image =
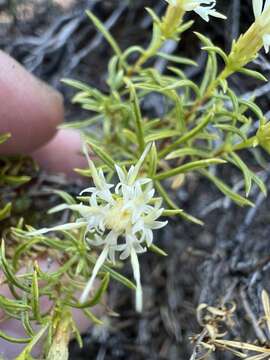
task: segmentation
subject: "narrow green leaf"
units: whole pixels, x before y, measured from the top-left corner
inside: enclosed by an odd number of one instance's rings
[[[169,256],[168,255],[166,252],[157,246],[153,244],[149,247],[149,250],[158,255],[165,257]]]
[[[41,320],[40,306],[39,301],[39,290],[38,281],[37,270],[35,269],[33,273],[32,281],[31,294],[31,299],[33,315],[36,320],[39,321]]]
[[[137,144],[137,138],[136,134],[132,131],[128,129],[123,129],[123,133],[126,138],[133,144]]]
[[[201,170],[201,173],[205,176],[211,181],[215,184],[215,185],[223,194],[227,196],[231,199],[236,203],[241,206],[254,206],[254,204],[252,202],[235,192],[222,181],[218,178],[212,174],[205,170]]]
[[[127,49],[123,52],[122,59],[124,62],[132,53],[137,52],[140,54],[143,54],[144,53],[144,49],[142,47],[138,46],[134,45],[136,46],[132,46]]]
[[[265,76],[260,73],[260,72],[249,69],[243,68],[242,68],[237,71],[243,74],[254,78],[258,80],[267,82],[268,80]]]
[[[89,309],[83,309],[83,312],[86,317],[92,322],[96,325],[103,325],[103,322],[96,317]]]
[[[7,298],[4,296],[0,295],[0,308],[3,309],[12,310],[20,312],[29,310],[31,309],[29,305],[26,304],[19,300],[15,300]]]
[[[87,128],[99,122],[103,118],[102,115],[97,115],[87,119],[89,118],[80,121],[76,121],[65,123],[57,127],[60,129],[77,129]]]
[[[152,178],[155,176],[157,170],[158,164],[158,158],[157,151],[155,143],[154,142],[149,153],[148,160],[149,158],[149,162],[148,173],[149,177]]]
[[[6,133],[4,134],[0,134],[0,145],[8,140],[11,136],[11,134],[10,133]]]
[[[152,129],[153,129],[159,125],[161,121],[161,119],[155,119],[153,120],[148,121],[150,120],[148,120],[144,125],[145,132],[147,132],[151,130]]]
[[[230,132],[237,135],[242,139],[245,141],[247,140],[246,136],[241,130],[236,127],[232,125],[226,124],[217,124],[213,126],[224,131]]]
[[[65,203],[69,204],[70,205],[76,204],[76,201],[71,195],[64,191],[58,190],[54,190],[52,191],[65,201]]]
[[[186,65],[194,66],[198,66],[198,64],[194,61],[190,59],[178,56],[172,55],[166,53],[160,52],[158,52],[157,55],[158,56],[166,60],[176,63]]]
[[[249,169],[245,163],[243,161],[236,153],[232,152],[227,156],[226,157],[229,161],[231,160],[230,157],[232,158],[232,162],[242,171],[244,177],[245,187],[246,197],[248,197],[250,193],[252,185],[252,178],[251,173]]]
[[[177,213],[176,215],[186,220],[196,224],[202,226],[204,225],[202,221],[189,214],[188,214],[181,209],[179,209],[177,205],[174,202],[169,196],[167,192],[164,188],[159,181],[154,181],[155,187],[160,195],[163,199],[166,204],[175,211],[177,211]]]
[[[251,172],[252,179],[265,196],[267,196],[268,191],[266,186],[261,178],[255,174],[256,173]]]
[[[139,100],[136,93],[135,88],[133,84],[130,80],[126,78],[125,82],[129,91],[130,91],[130,99],[133,106],[134,113],[134,117],[136,128],[136,132],[139,148],[142,153],[145,147],[145,143],[143,125],[143,121],[140,108]]]
[[[208,125],[213,118],[215,113],[214,111],[210,111],[204,119],[198,123],[198,125],[177,140],[175,142],[164,149],[159,153],[159,158],[163,158],[164,157],[171,152],[181,144],[186,142],[190,140],[195,137],[196,137],[197,134],[201,133],[204,128]]]
[[[213,159],[197,160],[199,161],[190,162],[188,163],[173,169],[158,174],[153,178],[156,180],[162,180],[181,174],[191,171],[192,171],[208,167],[211,165],[214,165],[223,164],[227,162],[223,160],[218,158],[211,158]]]
[[[239,103],[245,105],[251,110],[254,112],[254,113],[262,123],[263,122],[265,121],[265,118],[263,114],[261,109],[253,102],[249,100],[239,99]]]
[[[181,70],[181,69],[171,66],[169,66],[166,68],[178,76],[179,78],[184,79],[186,78],[184,71]]]
[[[1,208],[0,211],[0,221],[4,220],[10,216],[11,211],[12,207],[12,203],[7,203],[2,210]]]
[[[178,215],[183,212],[183,210],[181,209],[175,209],[177,210],[171,209],[167,209],[163,211],[162,216],[168,217],[173,216],[174,216]]]
[[[120,274],[116,271],[112,269],[108,266],[107,265],[103,265],[102,268],[103,269],[108,272],[109,272],[112,277],[113,278],[124,285],[132,290],[136,290],[136,285],[131,281],[122,275]]]
[[[153,21],[154,22],[158,24],[160,21],[159,17],[156,15],[156,14],[151,8],[147,7],[145,8],[148,13],[151,17]]]
[[[216,53],[217,52],[212,51],[208,52],[208,58],[206,68],[204,74],[204,76],[201,83],[200,90],[202,94],[210,87],[211,87],[214,82],[216,81],[218,68],[217,64],[217,60]],[[214,47],[213,43],[205,36],[202,34],[198,32],[194,32],[195,34],[204,45],[204,46],[209,47]]]
[[[23,234],[23,239],[24,241],[22,242],[16,247],[14,255],[12,259],[12,264],[14,268],[14,269],[18,270],[18,263],[21,256],[23,254],[34,245],[39,243],[40,242],[44,241],[44,238],[40,237],[31,238],[26,241],[25,240],[26,236],[24,235]],[[12,232],[16,235],[17,235],[15,231]],[[24,231],[23,233],[25,233]]]
[[[72,318],[70,319],[72,324],[72,330],[74,334],[74,338],[75,338],[80,349],[84,348],[83,347],[83,341],[82,336],[80,332],[80,329],[78,328],[79,324],[77,326],[76,320],[75,322],[74,317],[70,317]]]
[[[89,97],[89,95],[93,95],[95,97],[100,100],[102,100],[104,96],[97,90],[92,88],[89,86],[80,81],[72,79],[63,79],[60,81],[67,85],[76,89],[85,92]]]
[[[84,136],[84,139],[85,141],[96,154],[110,169],[115,170],[115,163],[111,156],[103,149],[90,140],[89,137]]]
[[[26,344],[30,342],[31,340],[31,338],[16,338],[8,335],[1,331],[0,332],[0,338],[4,339],[5,340],[12,344],[13,343],[22,344]],[[27,360],[24,358],[16,358],[16,360],[22,360],[20,359]]]
[[[202,50],[210,52],[214,52],[221,56],[221,57],[223,60],[226,66],[228,63],[228,57],[224,51],[220,48],[216,46],[205,46],[201,48]]]
[[[27,311],[25,311],[21,313],[21,318],[22,324],[27,335],[32,338],[34,335],[34,331],[32,327],[32,325],[30,321],[29,312]]]
[[[234,110],[237,115],[239,112],[239,105],[238,98],[234,92],[232,90],[228,88],[226,92],[228,96],[231,100],[233,107]]]
[[[225,79],[223,79],[219,78],[218,81],[218,83],[221,87],[224,94],[226,94],[227,93],[229,89],[228,85],[228,81]]]
[[[152,142],[164,139],[169,138],[176,136],[179,136],[179,131],[177,130],[159,130],[161,131],[156,131],[152,133],[151,133],[145,137],[145,143]]]
[[[161,28],[158,23],[155,23],[154,21],[152,32],[152,38],[150,43],[148,47],[143,56],[145,59],[146,60],[156,55],[157,52],[160,48],[162,44],[162,33]]]
[[[168,160],[174,159],[177,158],[181,158],[187,156],[196,156],[204,158],[208,158],[212,154],[208,151],[203,150],[194,148],[190,148],[186,147],[188,148],[184,148],[177,150],[176,150],[168,154],[165,159]]]
[[[14,285],[22,290],[26,291],[26,292],[30,293],[30,289],[28,287],[21,283],[19,281],[13,273],[11,267],[6,259],[5,254],[5,243],[3,239],[1,245],[0,259],[0,263],[1,269],[3,272],[8,281],[9,284]]]
[[[100,303],[102,297],[106,291],[108,287],[110,279],[110,275],[111,274],[107,273],[106,274],[102,280],[100,285],[98,289],[95,293],[92,299],[84,303],[75,303],[65,302],[65,303],[73,308],[77,308],[82,309],[95,306],[96,305],[99,303]]]
[[[48,322],[44,327],[41,328],[35,336],[31,339],[27,340],[28,344],[24,349],[19,356],[14,359],[16,360],[26,360],[31,359],[30,356],[30,354],[32,350],[46,332],[48,330],[49,324]]]
[[[190,214],[189,214],[184,211],[180,213],[179,212],[179,216],[183,218],[185,220],[193,223],[200,226],[204,226],[204,222]]]
[[[22,185],[30,181],[31,179],[31,177],[27,176],[18,176],[4,175],[0,175],[0,183],[1,181],[9,185],[17,186],[18,185]]]
[[[189,80],[180,80],[178,81],[174,81],[174,83],[163,88],[162,87],[162,91],[174,90],[183,87],[190,87],[199,98],[201,97],[201,93],[199,87],[193,82]]]
[[[122,53],[120,48],[113,37],[101,22],[91,11],[87,10],[86,13],[87,15],[99,31],[104,37],[108,42],[116,54],[117,56],[121,57]]]

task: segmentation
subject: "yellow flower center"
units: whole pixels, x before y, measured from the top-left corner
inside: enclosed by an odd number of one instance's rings
[[[123,206],[123,200],[121,200],[123,199],[117,200],[116,205],[112,208],[110,212],[107,216],[105,223],[107,228],[115,231],[118,233],[122,233],[132,226],[131,219],[132,214],[130,210],[128,209],[124,209]]]

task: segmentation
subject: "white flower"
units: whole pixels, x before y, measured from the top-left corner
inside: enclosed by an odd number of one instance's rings
[[[259,24],[263,31],[262,37],[264,46],[266,53],[270,52],[269,51],[270,45],[270,0],[266,0],[264,4],[263,5],[263,0],[253,0],[253,9],[256,21]]]
[[[154,198],[155,191],[151,179],[139,177],[140,168],[150,149],[151,145],[149,144],[136,165],[131,167],[128,172],[116,165],[116,171],[119,178],[119,182],[112,193],[113,185],[107,184],[102,170],[97,171],[92,161],[88,159],[94,183],[95,186],[84,190],[82,193],[91,193],[88,197],[89,205],[80,204],[76,205],[60,205],[53,209],[54,212],[66,209],[70,209],[78,212],[81,216],[76,223],[67,224],[49,229],[44,229],[30,233],[36,235],[43,234],[49,231],[65,230],[75,228],[86,227],[85,239],[90,245],[103,248],[93,269],[91,277],[82,293],[80,301],[85,302],[89,296],[89,292],[92,290],[95,279],[99,271],[106,260],[115,263],[118,254],[121,261],[130,257],[137,289],[136,292],[136,307],[137,311],[142,311],[142,289],[140,279],[140,275],[139,264],[137,254],[145,252],[151,245],[153,241],[153,230],[162,228],[167,222],[157,221],[163,211],[160,200]]]
[[[220,13],[215,10],[216,2],[216,0],[165,0],[171,5],[176,6],[178,2],[179,3],[181,7],[182,5],[184,11],[194,11],[206,21],[208,22],[209,20],[209,16],[218,17],[216,18],[227,19],[225,18],[227,17]]]

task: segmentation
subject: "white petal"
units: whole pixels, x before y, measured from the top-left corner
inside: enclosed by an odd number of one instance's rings
[[[207,8],[201,7],[197,7],[199,8],[194,9],[195,12],[207,22],[209,22],[209,10]]]
[[[152,245],[153,241],[153,234],[152,230],[148,229],[146,229],[145,232],[145,240],[147,244],[148,248],[149,247]]]
[[[268,10],[268,9],[270,6],[270,0],[266,0],[264,8],[264,11]]]
[[[267,53],[269,52],[270,46],[270,34],[267,34],[263,36],[263,41],[266,54]]]
[[[119,179],[121,183],[126,183],[127,179],[127,175],[125,173],[122,168],[117,165],[115,165],[115,168]]]
[[[115,260],[115,255],[116,247],[115,246],[111,246],[110,245],[109,250],[108,256],[111,262],[115,265],[116,259]]]
[[[209,13],[209,15],[217,18],[224,19],[224,20],[228,18],[224,15],[220,13],[215,10],[210,10]]]
[[[130,247],[129,247],[125,245],[124,251],[122,252],[120,256],[120,260],[126,260],[130,255]]]
[[[153,229],[159,229],[167,225],[168,221],[160,222],[162,221],[155,221],[150,224],[152,230]]]
[[[91,193],[97,190],[96,189],[95,187],[89,187],[91,188],[87,188],[81,191],[79,195],[83,195],[85,193],[91,192],[89,193]]]
[[[50,209],[48,213],[51,214],[61,211],[68,209],[69,209],[69,205],[67,204],[61,204],[57,206],[56,206],[51,209]]]
[[[45,228],[27,233],[27,236],[37,236],[45,234],[49,232],[56,231],[62,231],[76,229],[80,228],[88,224],[85,222],[76,222],[74,223],[68,223],[63,225],[59,225],[51,228]]]
[[[98,207],[92,207],[80,204],[76,205],[71,205],[67,207],[70,209],[79,212],[80,215],[84,217],[87,217],[93,214],[97,213],[98,209],[99,211]]]
[[[131,263],[133,271],[135,282],[136,280],[136,308],[137,312],[142,312],[143,304],[143,295],[141,283],[140,274],[140,268],[138,258],[135,250],[132,247],[131,252]]]
[[[137,223],[136,221],[135,223],[132,227],[132,233],[135,234],[138,232],[142,231],[144,228],[144,223],[142,219],[138,219]]]
[[[146,147],[144,151],[139,160],[135,166],[131,174],[130,173],[129,181],[129,185],[132,185],[135,181],[137,177],[141,167],[150,150],[152,146],[152,143],[149,143]]]
[[[145,253],[147,250],[146,248],[142,246],[139,242],[135,242],[133,245],[133,247],[137,254]]]
[[[184,5],[185,11],[191,11],[198,7],[202,4],[210,4],[214,2],[215,4],[215,1],[209,0],[205,2],[206,1],[194,0],[187,0],[185,4]]]
[[[106,260],[106,259],[108,255],[108,248],[106,245],[97,260],[92,273],[91,277],[88,282],[80,298],[80,302],[82,303],[86,302],[90,292],[91,291],[96,277],[100,269]]]
[[[89,165],[91,172],[91,173],[95,186],[100,189],[102,188],[102,183],[100,178],[98,174],[98,172],[92,160],[89,159]]]
[[[263,10],[263,0],[253,0],[252,2],[254,15],[255,17],[255,19],[260,16]]]

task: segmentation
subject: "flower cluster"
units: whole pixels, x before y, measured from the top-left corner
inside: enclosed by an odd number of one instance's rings
[[[178,4],[182,7],[184,11],[188,12],[189,11],[194,11],[206,21],[208,22],[209,21],[209,17],[211,16],[219,18],[226,19],[226,17],[222,14],[216,11],[215,8],[216,4],[216,0],[166,0],[169,4],[175,6]]]
[[[138,258],[137,254],[145,252],[151,245],[153,241],[153,230],[162,228],[168,223],[156,220],[162,215],[161,200],[153,197],[155,192],[151,179],[138,177],[141,166],[151,146],[148,146],[144,152],[136,165],[131,167],[128,172],[116,165],[115,167],[120,181],[114,189],[114,185],[107,183],[102,170],[97,170],[93,162],[88,158],[94,185],[94,186],[83,190],[81,194],[91,194],[87,197],[89,205],[80,204],[76,205],[61,205],[55,208],[54,212],[66,209],[70,209],[78,212],[81,217],[74,223],[67,224],[49,229],[43,229],[32,233],[32,235],[42,234],[51,231],[71,229],[86,226],[85,238],[90,246],[100,247],[102,250],[93,269],[91,277],[82,293],[80,301],[85,303],[90,292],[93,287],[94,281],[99,271],[106,260],[115,263],[117,253],[121,261],[130,257],[137,289],[136,292],[136,307],[137,311],[142,311],[142,291]]]
[[[264,4],[263,5],[263,0],[253,0],[253,8],[256,21],[257,25],[259,26],[261,30],[261,34],[266,53],[270,52],[269,51],[270,45],[270,0],[266,0]]]

